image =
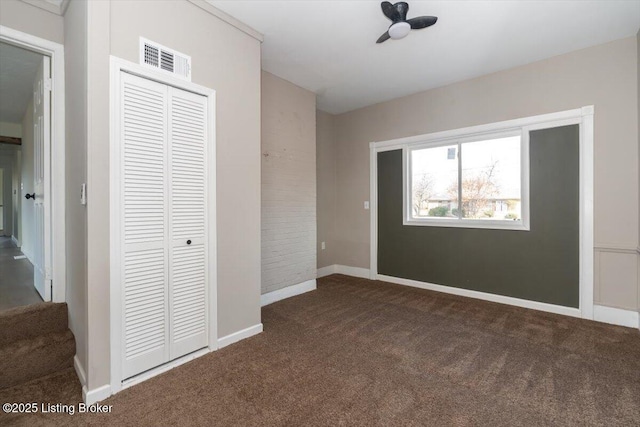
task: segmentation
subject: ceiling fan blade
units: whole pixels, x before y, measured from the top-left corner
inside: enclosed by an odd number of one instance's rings
[[[394,6],[389,1],[385,1],[381,3],[381,7],[384,15],[393,22],[398,22],[401,18],[398,12]]]
[[[380,36],[376,43],[381,43],[389,39],[390,39],[390,35],[389,35],[388,31],[386,32]]]
[[[408,3],[404,2],[398,2],[393,5],[393,6],[396,10],[400,18],[399,20],[402,21],[406,21],[407,15],[409,8],[409,7]]]
[[[420,29],[428,27],[434,25],[437,21],[438,17],[428,16],[423,16],[421,17],[412,18],[406,21],[411,25],[411,29]]]

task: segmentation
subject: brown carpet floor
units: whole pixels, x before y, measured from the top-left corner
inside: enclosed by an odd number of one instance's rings
[[[262,310],[265,333],[205,356],[124,391],[102,403],[112,405],[112,414],[0,416],[0,425],[106,425],[129,426],[229,425],[245,426],[274,425],[355,425],[512,426],[565,425],[640,426],[640,332],[635,330],[379,282],[334,275],[320,280],[318,290],[270,305]],[[79,386],[71,373],[60,373],[52,381],[0,392],[0,401],[35,401],[74,402],[80,398]]]

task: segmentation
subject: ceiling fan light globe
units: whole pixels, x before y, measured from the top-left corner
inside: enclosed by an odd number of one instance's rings
[[[394,24],[389,27],[388,31],[390,38],[395,40],[400,39],[405,37],[410,33],[411,27],[409,23],[405,22],[399,22]]]

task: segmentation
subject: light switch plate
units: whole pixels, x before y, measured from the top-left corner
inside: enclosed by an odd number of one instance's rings
[[[365,201],[364,204],[364,209],[367,210],[369,209],[369,201]]]

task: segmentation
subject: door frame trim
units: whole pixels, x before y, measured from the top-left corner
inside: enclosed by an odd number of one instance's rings
[[[377,154],[381,152],[402,149],[413,143],[474,133],[488,132],[513,127],[526,127],[528,131],[579,124],[579,222],[579,307],[575,313],[577,317],[593,320],[594,316],[594,106],[585,106],[576,109],[457,129],[378,142],[370,142],[370,280],[389,278],[378,274],[378,229],[377,206]],[[531,308],[547,311],[544,306],[532,304]],[[419,282],[398,278],[390,278],[405,283],[411,282]],[[449,287],[439,286],[438,291],[447,292]],[[466,292],[452,287],[450,293]],[[431,285],[421,281],[422,285]],[[497,298],[492,294],[490,298]]]
[[[65,168],[65,83],[64,56],[64,45],[0,25],[0,41],[51,57],[51,75],[52,83],[51,94],[52,104],[51,111],[50,165],[50,230],[51,243],[48,254],[50,258],[50,271],[45,272],[46,276],[50,278],[52,283],[52,302],[66,302],[66,238],[65,205],[66,201]],[[45,257],[47,252],[45,247]]]
[[[111,395],[123,390],[122,365],[122,326],[121,319],[122,307],[120,275],[121,268],[120,259],[120,209],[119,191],[114,190],[119,188],[120,172],[120,163],[115,161],[118,151],[119,122],[120,76],[123,72],[207,97],[208,111],[208,138],[207,161],[208,205],[208,278],[209,308],[208,312],[209,324],[208,348],[204,349],[207,353],[218,349],[217,330],[217,262],[216,195],[216,114],[215,107],[216,91],[154,70],[111,55],[110,60],[110,158],[110,235],[110,383]],[[128,382],[139,380],[143,381],[149,377],[143,373],[128,380]]]

